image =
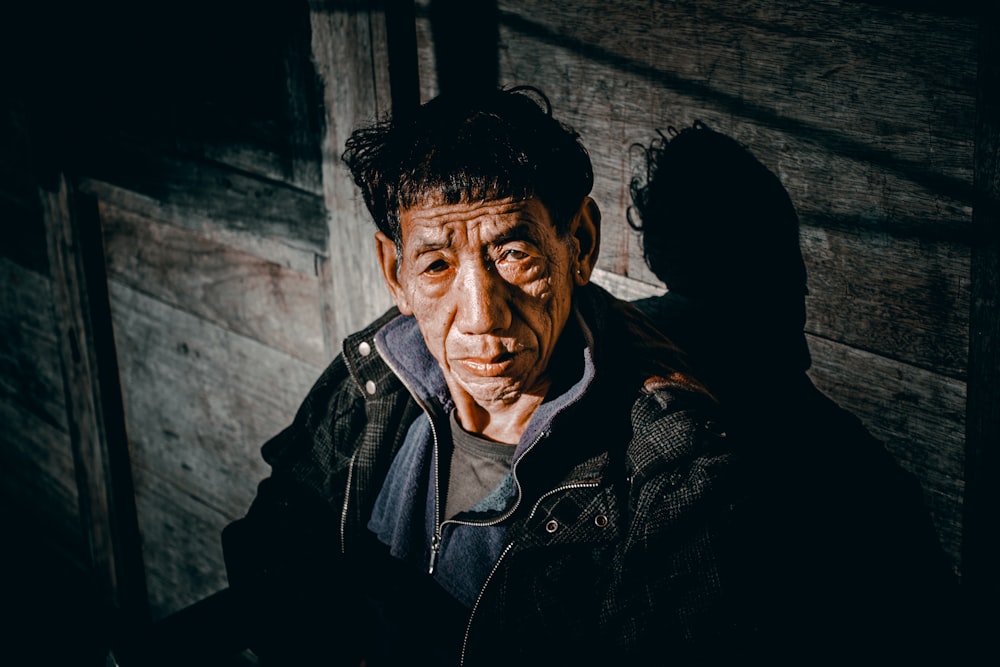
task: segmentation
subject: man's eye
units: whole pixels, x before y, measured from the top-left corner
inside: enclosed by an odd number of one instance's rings
[[[435,274],[445,271],[449,268],[447,263],[443,260],[436,260],[429,264],[424,268],[424,273]]]
[[[507,249],[502,253],[502,258],[506,260],[519,261],[529,258],[529,254],[521,250],[513,249]]]

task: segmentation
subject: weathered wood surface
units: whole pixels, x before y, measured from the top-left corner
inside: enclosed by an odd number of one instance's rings
[[[579,3],[501,1],[501,82],[539,84],[551,97],[557,113],[580,131],[596,165],[595,197],[605,213],[600,266],[607,271],[656,283],[642,262],[638,238],[625,224],[628,182],[637,165],[633,143],[648,143],[656,128],[681,127],[699,119],[741,141],[783,179],[806,225],[822,228],[830,247],[852,250],[850,257],[810,256],[814,281],[822,286],[824,263],[849,262],[871,281],[869,293],[887,295],[882,304],[870,304],[856,317],[835,319],[855,304],[849,293],[815,290],[816,322],[825,323],[820,334],[957,377],[963,373],[967,331],[961,316],[968,286],[955,281],[963,266],[947,267],[944,279],[934,274],[941,256],[937,241],[966,243],[971,208],[972,120],[975,113],[975,18],[872,7],[869,3],[821,2],[765,2]],[[432,55],[422,55],[421,79],[434,79]],[[855,320],[870,319],[865,331],[854,329]],[[946,253],[961,263],[961,250]],[[823,246],[813,245],[808,252],[821,254]]]
[[[136,494],[154,616],[176,610],[172,603],[208,592],[225,572],[216,569],[221,561],[218,553],[198,553],[195,544],[216,544],[224,519],[233,520],[246,512],[258,484],[270,472],[260,455],[260,445],[290,423],[299,404],[321,369],[167,304],[114,280],[110,285],[133,463],[137,475]],[[163,515],[180,507],[185,514],[166,525]]]
[[[329,361],[325,355],[319,297],[320,289],[315,271],[305,274],[231,247],[195,232],[130,213],[110,204],[103,204],[101,210],[109,274],[116,280],[169,304],[291,355],[314,366],[323,367]]]
[[[227,582],[220,537],[223,528],[232,518],[171,482],[156,471],[137,464],[135,472],[137,486],[141,491],[136,498],[146,546],[144,553],[151,614],[154,621],[180,610],[226,587]]]
[[[327,244],[326,213],[320,196],[219,165],[187,159],[150,156],[135,152],[124,151],[105,158],[107,163],[95,169],[81,184],[81,189],[125,209],[201,232],[224,235],[231,239],[244,239],[243,243],[255,248],[277,263],[301,263],[303,253],[325,253]]]
[[[207,36],[208,46],[229,51],[227,58],[232,62],[247,65],[226,70],[220,62],[191,53],[186,59],[196,66],[212,65],[216,76],[225,79],[235,78],[254,92],[244,94],[270,112],[266,121],[246,111],[241,117],[239,105],[230,110],[237,117],[210,121],[221,127],[201,128],[197,150],[207,158],[268,179],[288,184],[317,195],[322,193],[319,133],[321,109],[318,103],[315,72],[311,61],[309,17],[304,3],[258,2],[233,2],[229,9],[213,6],[218,28]],[[250,68],[260,64],[266,65],[264,73],[254,73]],[[226,80],[214,83],[232,86],[241,84]],[[196,31],[205,35],[205,28]]]
[[[876,231],[840,231],[803,225],[800,236],[809,276],[808,320],[807,329],[812,333],[887,357],[959,378],[964,378],[967,363],[970,247],[965,243],[890,235]]]
[[[366,11],[361,7],[330,1],[311,2],[312,49],[318,75],[323,84],[323,100],[326,113],[326,130],[322,142],[324,200],[329,211],[329,262],[324,265],[321,284],[327,289],[323,296],[328,352],[335,355],[346,336],[361,328],[392,304],[376,261],[374,238],[375,228],[347,168],[340,159],[351,131],[390,112],[385,16],[381,11]]]
[[[116,335],[120,351],[125,400],[135,463],[174,479],[176,483],[234,517],[244,512],[257,482],[267,473],[258,448],[293,420],[296,409],[321,370],[257,342],[172,307],[113,281],[112,290]]]

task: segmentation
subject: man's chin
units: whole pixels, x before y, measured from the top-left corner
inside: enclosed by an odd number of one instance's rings
[[[495,377],[466,377],[460,379],[460,387],[476,404],[485,409],[513,404],[525,396],[543,397],[548,385],[536,382],[530,383],[524,378],[512,378],[505,375]]]
[[[472,400],[485,409],[489,409],[492,406],[512,404],[522,396],[522,388],[520,383],[510,378],[502,377],[476,377],[478,378],[465,379],[462,383],[462,387]]]

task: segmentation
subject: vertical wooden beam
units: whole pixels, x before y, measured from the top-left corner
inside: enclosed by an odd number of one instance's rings
[[[149,621],[145,581],[111,319],[98,208],[94,199],[78,195],[62,174],[49,189],[40,189],[53,282],[55,319],[60,340],[69,429],[75,463],[81,515],[98,592],[114,626],[126,632]]]
[[[407,115],[420,104],[419,72],[417,50],[414,0],[386,0],[386,23],[388,63],[393,117],[398,119]]]
[[[974,239],[971,268],[970,344],[968,370],[966,475],[962,571],[964,586],[983,604],[976,604],[977,614],[995,608],[1000,591],[1000,10],[994,2],[982,10],[980,36],[975,161],[975,188],[977,195],[973,215]],[[990,614],[995,621],[998,615],[995,611]]]
[[[322,183],[320,163],[321,107],[312,56],[310,39],[311,31],[311,18],[305,3],[297,3],[287,9],[291,14],[289,21],[289,37],[285,54],[284,67],[286,75],[288,136],[291,149],[289,170],[292,183],[303,189],[317,194],[322,191]]]
[[[317,271],[321,280],[327,352],[331,357],[338,352],[343,338],[371,321],[392,303],[378,268],[374,247],[374,225],[341,157],[347,139],[353,130],[387,114],[391,108],[385,14],[379,3],[313,0],[311,4],[312,48],[314,64],[324,90],[325,128],[322,144],[322,175],[324,200],[328,211],[329,249],[327,257],[317,257]]]
[[[499,81],[499,13],[497,0],[431,0],[429,14],[432,28],[439,92],[463,94],[475,89],[491,90],[497,86]]]

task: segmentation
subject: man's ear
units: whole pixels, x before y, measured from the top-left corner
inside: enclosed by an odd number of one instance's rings
[[[405,315],[412,315],[405,292],[399,280],[399,259],[395,242],[381,230],[375,234],[377,252],[379,264],[384,280],[400,312]]]
[[[574,279],[577,285],[581,286],[588,283],[597,261],[599,253],[601,213],[597,204],[589,195],[584,201],[573,222],[571,231],[576,249],[576,263]]]

